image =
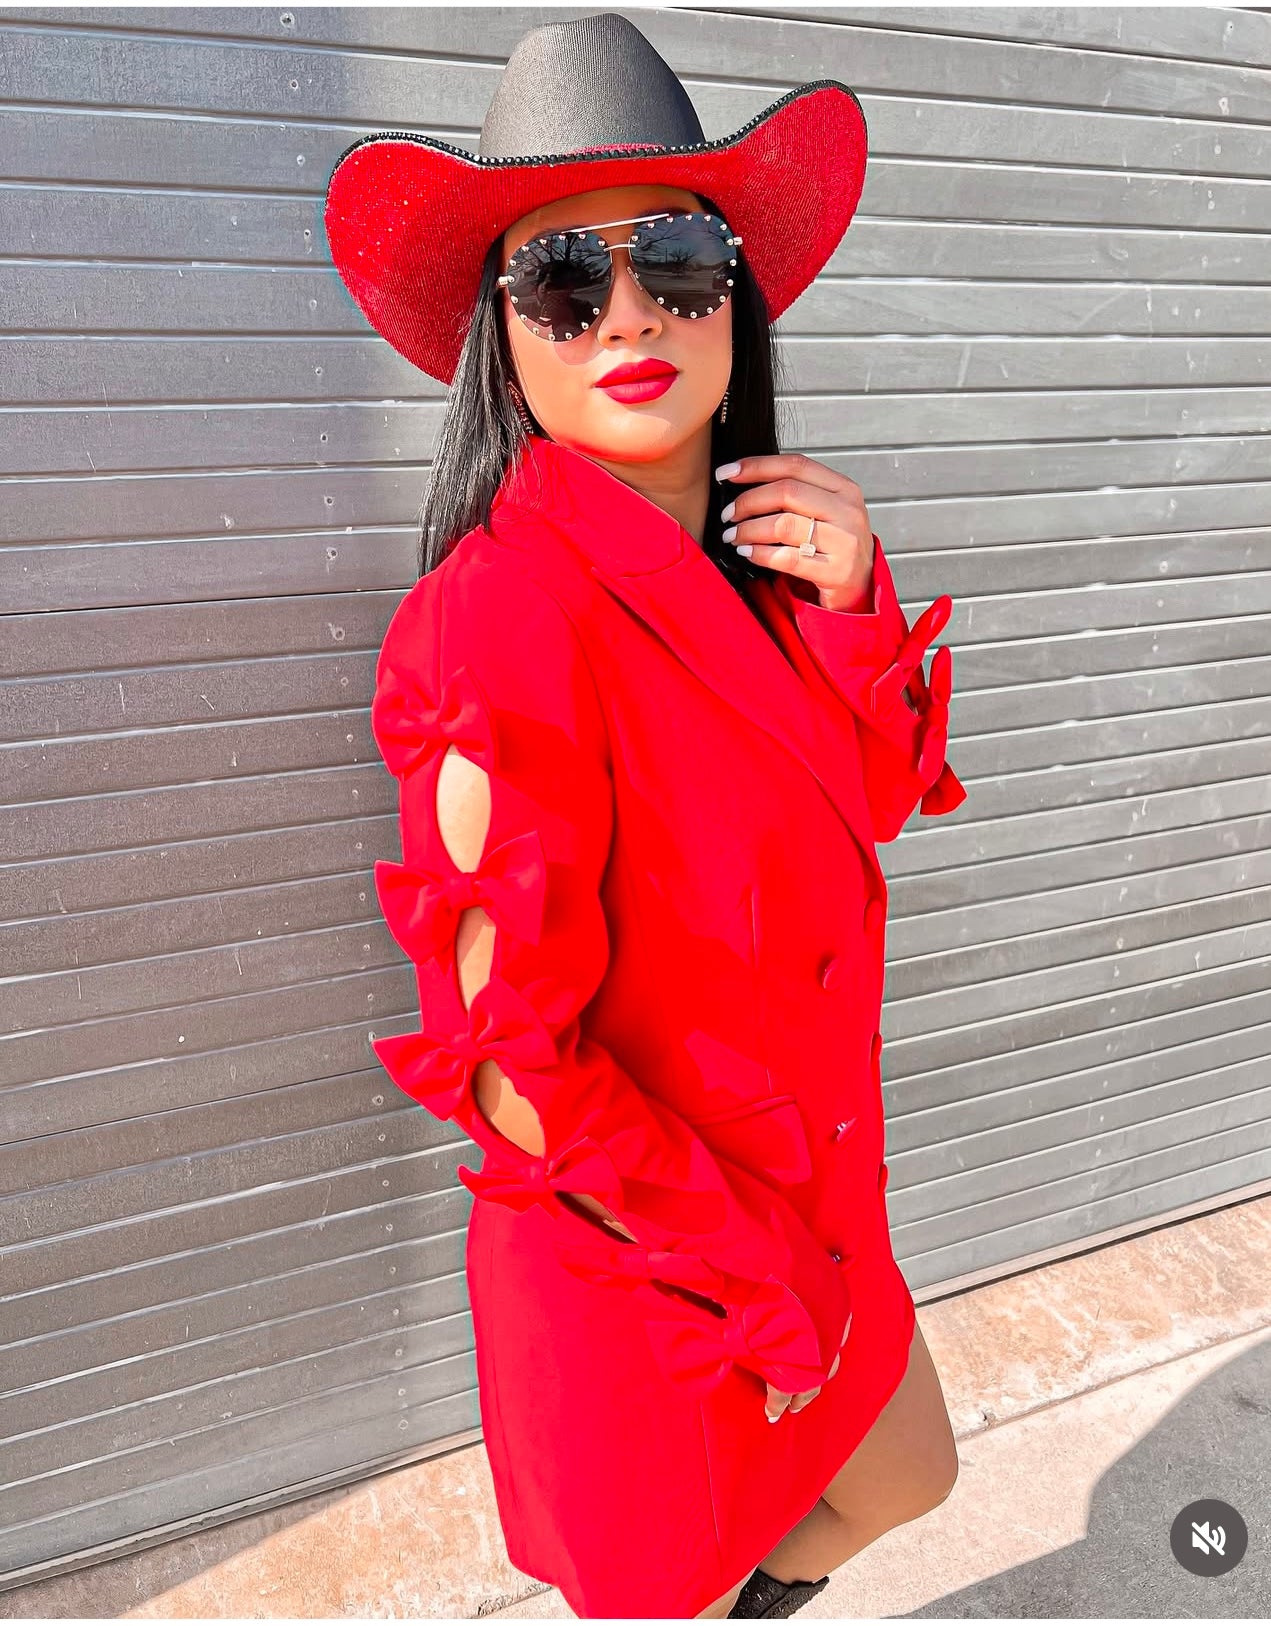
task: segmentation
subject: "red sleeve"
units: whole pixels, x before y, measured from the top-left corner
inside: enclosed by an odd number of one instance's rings
[[[486,1152],[482,1170],[458,1170],[475,1197],[523,1210],[539,1202],[561,1223],[562,1257],[584,1274],[660,1281],[698,1293],[724,1307],[724,1316],[676,1294],[655,1339],[669,1371],[685,1381],[719,1381],[734,1362],[790,1393],[820,1385],[837,1354],[851,1308],[843,1263],[813,1234],[783,1192],[734,1163],[720,1161],[686,1121],[640,1085],[586,1030],[586,1008],[607,970],[608,930],[600,889],[614,828],[607,726],[589,665],[570,617],[536,581],[503,562],[452,558],[410,590],[394,614],[380,653],[371,718],[377,746],[398,784],[403,864],[376,863],[377,894],[391,933],[416,965],[421,1007],[419,1031],[372,1039],[374,1050],[397,1086],[440,1118],[456,1121]],[[478,868],[460,871],[440,839],[436,811],[437,769],[451,744],[489,774],[490,823]],[[525,1152],[486,1120],[471,1086],[473,1070],[491,1056],[541,1119],[546,1145],[541,1157]],[[464,1007],[453,939],[462,910],[475,902],[485,908],[497,928],[490,978]],[[591,1263],[577,1247],[579,1216],[558,1201],[557,1192],[590,1193],[637,1238],[616,1248],[599,1226]]]
[[[872,610],[861,612],[832,611],[790,589],[789,604],[802,641],[853,714],[860,743],[864,784],[878,842],[894,839],[917,803],[923,814],[949,813],[966,799],[967,792],[946,759],[953,652],[944,644],[932,656],[930,682],[923,675],[922,661],[928,647],[949,620],[953,600],[944,593],[925,609],[910,628],[897,598],[894,581],[879,538],[874,535]],[[906,701],[905,686],[918,693],[916,708]]]

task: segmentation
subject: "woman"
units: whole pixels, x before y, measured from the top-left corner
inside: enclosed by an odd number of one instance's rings
[[[915,807],[944,813],[966,796],[944,756],[951,656],[941,647],[926,682],[921,658],[951,610],[945,595],[909,629],[858,487],[821,463],[777,450],[769,322],[815,278],[851,218],[864,172],[864,125],[854,96],[832,80],[795,91],[729,140],[707,144],[683,88],[636,27],[605,13],[531,31],[508,60],[475,159],[442,143],[388,131],[353,144],[332,174],[326,220],[335,264],[374,327],[417,366],[452,386],[425,515],[423,574],[395,612],[379,658],[372,722],[381,754],[399,783],[403,862],[375,865],[380,905],[418,973],[420,1027],[372,1041],[395,1084],[482,1148],[466,1249],[482,1421],[509,1556],[588,1617],[788,1616],[869,1540],[940,1502],[957,1472],[944,1401],[887,1233],[879,1029],[886,885],[875,851]],[[625,385],[610,375],[653,365],[661,379]]]

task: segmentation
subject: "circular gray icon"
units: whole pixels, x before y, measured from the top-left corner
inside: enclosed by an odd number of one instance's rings
[[[1186,1505],[1174,1519],[1170,1533],[1171,1548],[1178,1562],[1193,1574],[1204,1576],[1217,1576],[1234,1568],[1246,1554],[1248,1540],[1247,1526],[1243,1518],[1231,1505],[1216,1499],[1202,1499]]]

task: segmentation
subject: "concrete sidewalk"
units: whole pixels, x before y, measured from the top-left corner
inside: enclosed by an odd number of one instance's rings
[[[1268,1618],[1271,1614],[1271,1197],[1260,1197],[918,1307],[959,1442],[960,1477],[949,1500],[923,1518],[889,1533],[843,1566],[799,1618]],[[504,1551],[484,1451],[475,1446],[136,1554],[0,1595],[2,1618],[478,1618],[573,1619],[560,1595],[512,1569]],[[1230,1502],[1249,1525],[1249,1551],[1235,1570],[1211,1580],[1192,1576],[1172,1558],[1168,1531],[1179,1510],[1201,1496]]]
[[[923,1519],[888,1533],[832,1576],[831,1583],[801,1614],[824,1618],[901,1616],[913,1618],[1264,1619],[1271,1615],[1271,1467],[1271,1335],[1261,1330],[1183,1357],[959,1441],[960,1475],[950,1499]],[[1193,1576],[1176,1561],[1170,1547],[1170,1524],[1188,1503],[1211,1496],[1232,1504],[1249,1526],[1249,1551],[1226,1576]]]

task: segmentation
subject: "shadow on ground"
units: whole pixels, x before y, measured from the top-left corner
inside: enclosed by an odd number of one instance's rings
[[[902,1618],[1074,1618],[1271,1619],[1271,1340],[1267,1340],[1214,1372],[1171,1409],[1160,1423],[1101,1477],[1091,1498],[1086,1539],[1025,1564],[1017,1565],[917,1609]],[[1169,1529],[1187,1503],[1213,1497],[1233,1505],[1248,1525],[1249,1543],[1245,1558],[1224,1576],[1199,1578],[1186,1571],[1172,1555]],[[969,1539],[974,1539],[974,1518],[963,1512]],[[1064,1475],[1063,1460],[1053,1463],[1056,1476]],[[972,1440],[962,1443],[962,1454],[975,1449]]]

